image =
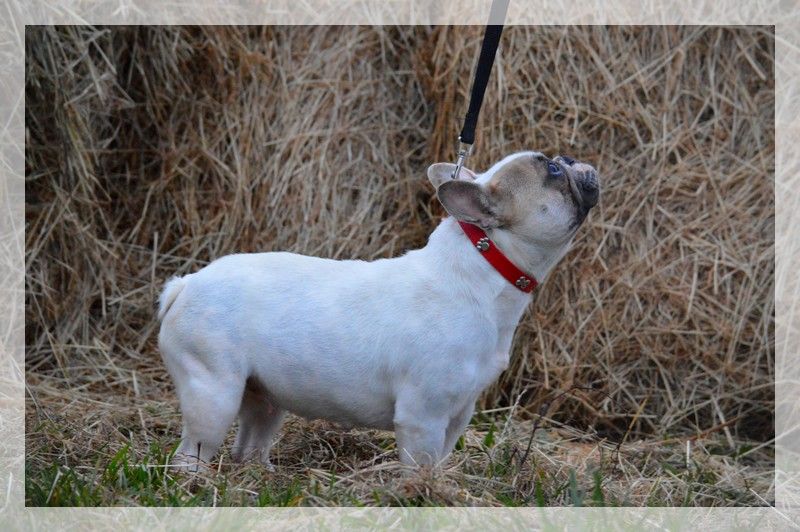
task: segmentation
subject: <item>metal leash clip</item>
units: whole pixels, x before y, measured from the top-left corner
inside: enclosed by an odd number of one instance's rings
[[[456,167],[452,175],[452,179],[458,179],[460,172],[463,167],[466,160],[471,154],[473,145],[464,143],[461,139],[461,136],[458,137],[459,143],[457,158]]]

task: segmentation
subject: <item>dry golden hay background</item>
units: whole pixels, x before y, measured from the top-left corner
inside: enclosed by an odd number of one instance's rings
[[[128,427],[178,436],[177,402],[156,347],[154,302],[165,278],[192,271],[227,253],[284,250],[327,257],[372,259],[393,256],[423,245],[442,213],[424,174],[430,162],[451,160],[483,28],[370,27],[130,28],[29,27],[26,31],[26,332],[29,429],[42,419],[91,429],[80,445],[93,446]],[[510,368],[481,400],[483,409],[517,404],[521,417],[546,412],[554,419],[614,438],[724,430],[729,438],[769,440],[773,432],[773,312],[774,39],[770,27],[511,27],[506,30],[482,112],[473,166],[478,171],[510,152],[525,149],[568,154],[595,164],[604,180],[601,201],[580,231],[572,251],[540,288],[516,335]],[[76,452],[67,441],[57,454]]]

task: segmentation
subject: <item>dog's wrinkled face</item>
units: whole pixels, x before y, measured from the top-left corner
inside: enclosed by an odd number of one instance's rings
[[[538,152],[523,152],[508,156],[479,176],[464,168],[456,181],[451,179],[454,165],[447,163],[436,163],[428,169],[429,180],[437,187],[437,195],[447,211],[457,219],[475,224],[486,230],[494,229],[511,232],[515,237],[542,244],[560,245],[572,238],[591,208],[597,203],[599,196],[599,184],[596,170],[588,164],[575,161],[568,157],[560,156],[550,159]]]

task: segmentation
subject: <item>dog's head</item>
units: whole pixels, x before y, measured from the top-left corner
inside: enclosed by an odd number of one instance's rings
[[[561,155],[551,159],[538,152],[521,152],[509,156],[498,162],[481,175],[464,168],[456,180],[451,177],[455,168],[452,163],[436,163],[428,168],[428,177],[436,188],[439,199],[449,214],[459,220],[471,223],[494,233],[500,231],[533,244],[560,246],[570,241],[592,207],[598,203],[599,185],[596,169],[589,165]]]

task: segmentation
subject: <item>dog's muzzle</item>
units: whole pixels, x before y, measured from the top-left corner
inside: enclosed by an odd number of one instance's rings
[[[596,205],[599,199],[599,182],[597,172],[592,166],[582,162],[576,161],[570,157],[558,155],[554,160],[560,164],[565,168],[569,177],[570,185],[573,195],[578,202],[581,208],[587,212],[591,208]]]

